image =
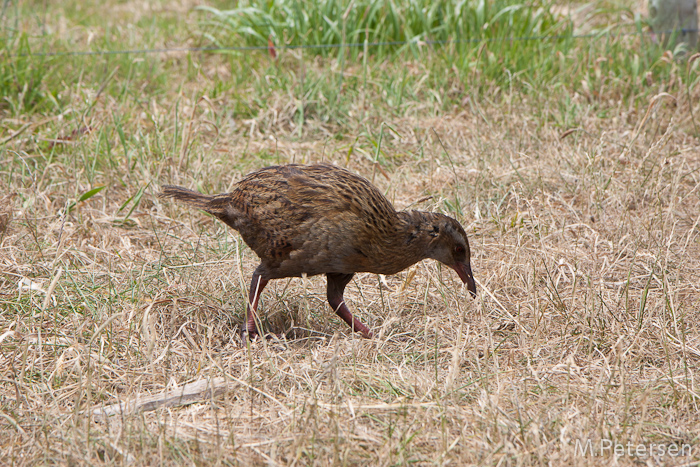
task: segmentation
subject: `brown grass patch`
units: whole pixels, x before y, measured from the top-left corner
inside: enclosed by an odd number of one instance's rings
[[[700,145],[690,134],[687,105],[679,94],[677,106],[658,98],[648,112],[597,102],[615,117],[584,116],[573,133],[551,122],[540,104],[511,96],[497,104],[482,100],[432,119],[418,108],[414,115],[387,120],[398,132],[384,137],[381,172],[372,162],[374,147],[362,136],[364,128],[381,122],[375,113],[357,121],[350,137],[334,140],[335,125],[309,119],[300,140],[293,116],[293,97],[279,95],[257,120],[221,122],[223,101],[152,101],[129,121],[146,155],[119,155],[90,182],[83,161],[104,150],[100,138],[110,139],[113,153],[120,152],[118,134],[101,135],[100,124],[122,110],[114,99],[99,99],[88,124],[96,129],[58,147],[50,164],[35,164],[45,139],[72,133],[59,122],[8,142],[17,170],[2,175],[16,194],[1,209],[14,215],[0,234],[0,455],[3,464],[184,465],[360,465],[578,465],[699,462],[698,365],[700,358]],[[322,160],[332,161],[374,180],[397,206],[446,211],[460,218],[470,236],[479,295],[472,301],[453,272],[427,261],[380,284],[377,276],[361,274],[349,285],[346,300],[379,335],[373,340],[360,340],[327,308],[324,278],[276,280],[264,291],[262,309],[266,329],[289,332],[290,340],[244,344],[238,337],[249,277],[257,262],[254,254],[220,222],[151,196],[158,183],[184,184],[208,191],[224,190],[247,170],[277,162]],[[93,409],[216,376],[228,379],[226,393],[191,405],[96,419]],[[638,444],[691,445],[690,456],[580,455],[576,442]],[[187,144],[170,147],[165,157],[149,157],[177,129],[190,131]],[[101,181],[109,188],[65,212],[72,202]],[[128,199],[152,181],[133,213]],[[365,115],[369,104],[358,101],[355,115]]]

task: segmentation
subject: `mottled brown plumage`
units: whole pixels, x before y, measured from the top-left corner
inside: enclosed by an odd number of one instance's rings
[[[426,258],[433,258],[454,269],[474,296],[476,289],[470,266],[470,252],[466,233],[456,220],[442,214],[416,211],[397,212],[383,194],[367,180],[346,170],[329,164],[307,165],[292,164],[264,168],[251,173],[237,183],[231,193],[210,196],[175,186],[163,186],[161,197],[174,198],[212,214],[240,233],[244,241],[260,257],[261,262],[254,272],[250,289],[246,328],[249,334],[258,334],[255,312],[262,290],[270,279],[327,274],[327,300],[339,316],[365,337],[372,337],[370,330],[352,315],[343,301],[343,290],[356,272],[368,272],[387,275],[396,273]]]

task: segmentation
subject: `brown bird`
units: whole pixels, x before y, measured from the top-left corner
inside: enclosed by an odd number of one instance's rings
[[[271,279],[327,274],[327,301],[340,318],[366,338],[372,337],[371,331],[350,312],[343,299],[344,289],[357,271],[388,275],[397,273],[425,258],[433,258],[455,270],[472,295],[476,296],[476,285],[471,271],[469,243],[465,231],[455,219],[438,213],[414,211],[397,212],[383,194],[367,180],[346,170],[330,164],[306,165],[291,164],[264,168],[251,173],[237,183],[231,193],[209,196],[178,186],[163,186],[160,198],[173,198],[210,213],[240,233],[244,241],[262,260],[253,273],[246,316],[246,329],[250,337],[260,334],[255,316],[261,291]]]

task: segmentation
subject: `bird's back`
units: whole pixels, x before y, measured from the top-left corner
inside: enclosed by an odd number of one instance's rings
[[[207,210],[240,232],[244,240],[260,257],[271,278],[318,274],[332,272],[345,273],[376,270],[378,266],[374,263],[380,255],[383,244],[394,236],[398,217],[392,205],[380,191],[365,179],[346,170],[329,164],[307,165],[292,164],[264,168],[251,173],[237,183],[231,193],[212,197]]]

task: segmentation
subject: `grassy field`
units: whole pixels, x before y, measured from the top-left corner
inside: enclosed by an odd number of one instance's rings
[[[313,11],[307,1],[249,3],[247,8],[189,1],[127,2],[4,2],[2,9],[2,57],[0,61],[0,465],[641,465],[696,465],[700,464],[700,61],[693,51],[665,50],[643,33],[646,2],[601,1],[560,5],[495,2],[413,2],[326,2]],[[249,278],[258,261],[236,233],[207,215],[155,197],[161,184],[178,184],[210,193],[225,192],[248,171],[276,163],[330,161],[371,179],[398,208],[440,211],[458,218],[469,235],[479,296],[473,300],[455,273],[430,260],[392,277],[358,274],[345,293],[351,309],[377,333],[372,341],[353,336],[327,305],[323,277],[272,281],[263,294],[261,317],[267,330],[286,333],[286,339],[247,343],[240,338]],[[103,415],[105,407],[164,393],[197,381],[220,385],[188,404]],[[156,53],[43,55],[36,53],[166,49]],[[188,53],[181,48],[244,46],[262,49]],[[339,44],[354,46],[284,49],[282,45]],[[557,40],[506,40],[556,34]]]

